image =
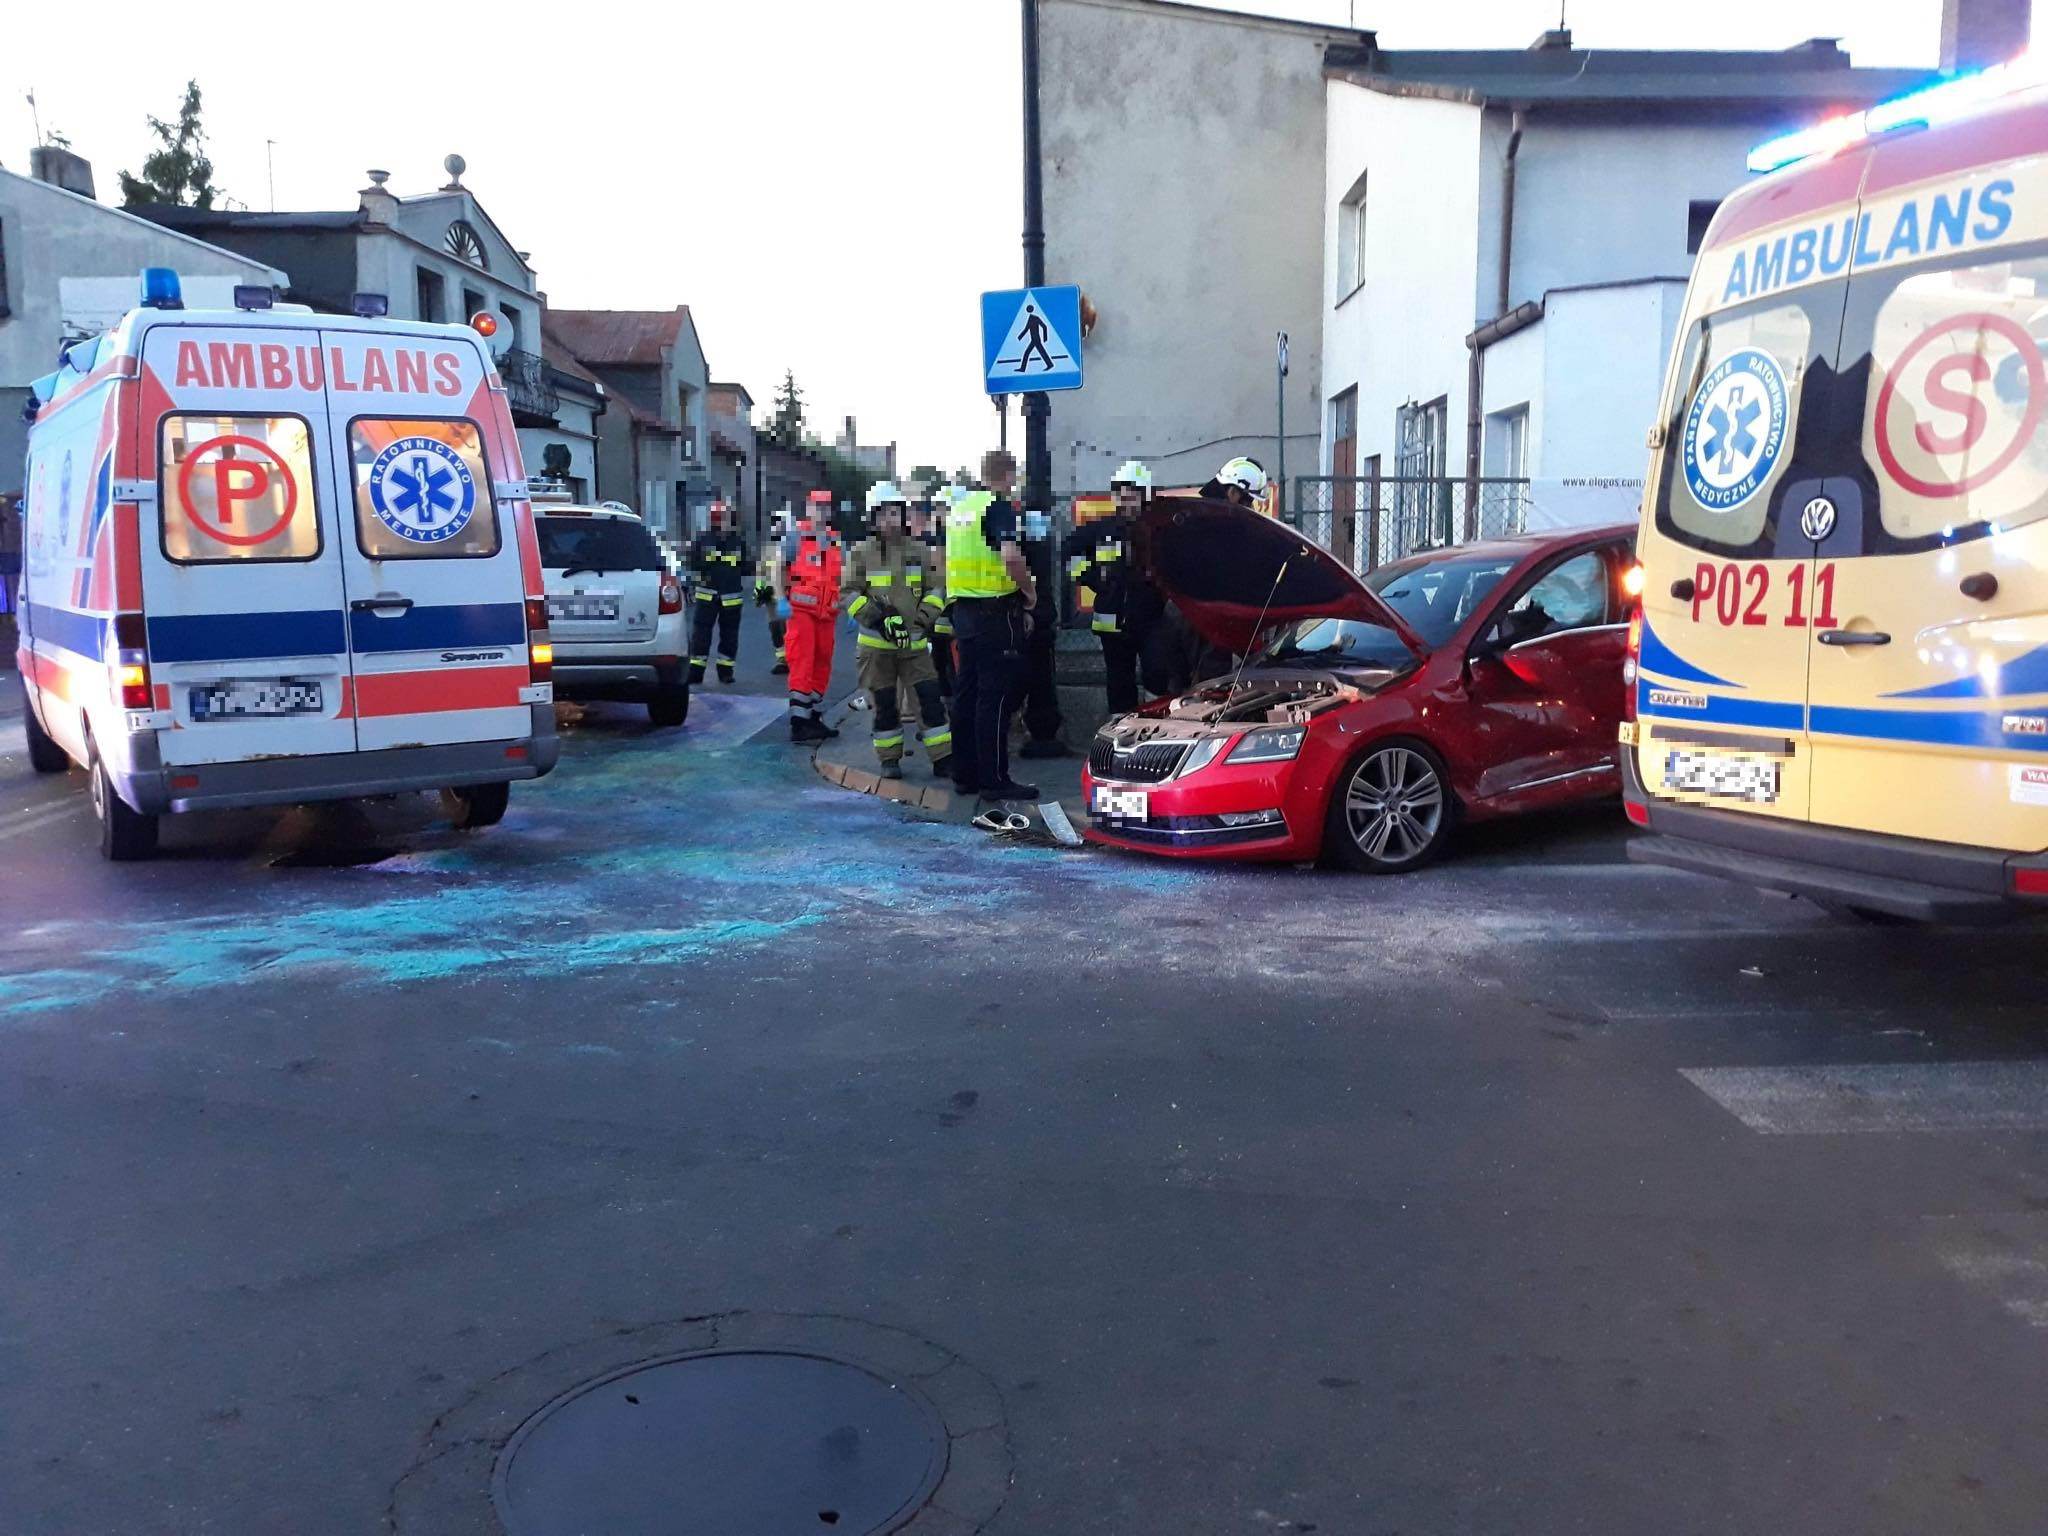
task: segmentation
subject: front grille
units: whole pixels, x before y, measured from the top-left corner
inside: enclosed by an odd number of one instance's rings
[[[1285,837],[1289,830],[1283,821],[1242,826],[1227,826],[1216,816],[1157,817],[1142,821],[1096,815],[1094,824],[1108,834],[1131,841],[1178,847],[1209,847],[1274,840]]]
[[[1141,742],[1123,751],[1118,751],[1111,737],[1097,735],[1091,746],[1089,764],[1092,776],[1124,783],[1158,783],[1169,779],[1177,771],[1192,743],[1181,738]]]

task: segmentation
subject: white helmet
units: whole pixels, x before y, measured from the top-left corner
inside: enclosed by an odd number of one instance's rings
[[[891,504],[907,507],[908,499],[905,494],[895,483],[888,481],[878,481],[869,488],[866,498],[866,509],[871,515],[884,505]]]
[[[1135,458],[1124,462],[1111,477],[1110,483],[1112,490],[1121,485],[1135,486],[1149,495],[1153,487],[1153,474],[1147,465]]]
[[[1268,485],[1268,477],[1260,464],[1251,458],[1240,456],[1226,463],[1218,472],[1217,479],[1225,485],[1234,485],[1245,491],[1247,495],[1255,499],[1263,495]]]

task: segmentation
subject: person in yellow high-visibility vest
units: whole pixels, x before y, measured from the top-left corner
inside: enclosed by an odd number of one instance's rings
[[[1037,799],[1037,787],[1013,781],[1009,767],[1007,729],[1009,712],[1023,684],[1032,610],[1040,600],[1037,586],[1023,550],[1020,516],[1012,500],[1016,470],[1014,457],[999,449],[983,456],[983,488],[955,499],[947,508],[945,577],[955,638],[955,674],[952,704],[953,744],[952,776],[957,790],[989,802]]]

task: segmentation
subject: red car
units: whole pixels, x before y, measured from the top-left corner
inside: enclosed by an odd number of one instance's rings
[[[1615,794],[1634,525],[1533,534],[1424,552],[1360,577],[1289,527],[1257,513],[1205,500],[1166,498],[1145,513],[1140,554],[1152,579],[1211,646],[1246,658],[1240,669],[1106,723],[1093,741],[1083,779],[1092,841],[1182,857],[1303,861],[1325,856],[1362,872],[1391,873],[1418,867],[1440,852],[1454,824]]]

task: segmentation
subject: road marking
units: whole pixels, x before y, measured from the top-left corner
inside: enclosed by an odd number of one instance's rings
[[[1787,1068],[1681,1068],[1681,1074],[1755,1132],[1774,1135],[1923,1132],[2048,1131],[2048,1061],[1886,1065],[1842,1065]]]
[[[35,814],[21,813],[0,823],[0,841],[4,841],[24,833],[71,818],[74,813],[89,804],[81,797],[45,807],[33,808]]]
[[[1957,1216],[1936,1218],[1935,1252],[1943,1264],[1959,1277],[1992,1295],[2006,1310],[2036,1329],[2048,1330],[2048,1213]]]

